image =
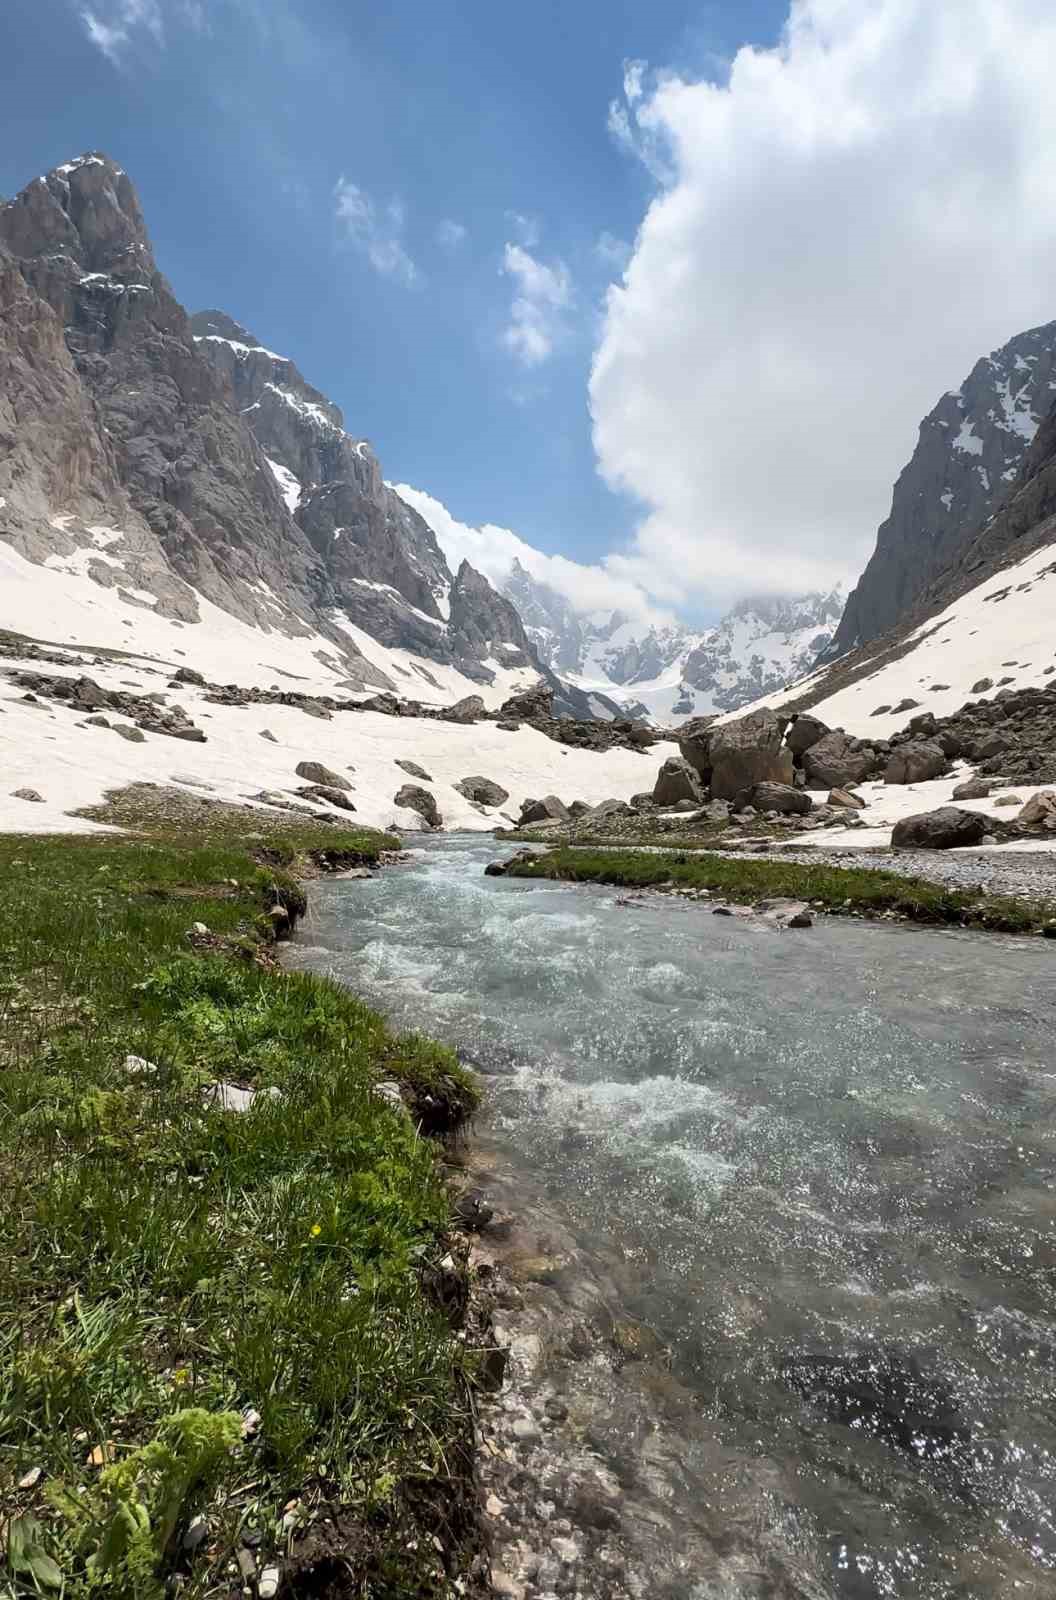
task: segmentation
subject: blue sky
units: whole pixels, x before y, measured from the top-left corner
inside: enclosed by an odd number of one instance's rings
[[[601,236],[631,242],[654,190],[650,174],[609,135],[606,116],[630,58],[700,74],[712,72],[746,38],[769,44],[780,29],[786,7],[763,0],[711,4],[679,0],[538,0],[529,8],[476,0],[402,0],[385,6],[331,0],[112,0],[6,0],[0,19],[0,60],[6,63],[0,193],[12,194],[38,173],[87,148],[101,148],[126,167],[138,187],[160,266],[189,310],[218,305],[299,364],[306,376],[342,405],[350,429],[372,438],[388,477],[425,487],[465,520],[505,523],[542,548],[590,559],[622,541],[634,521],[634,502],[600,483],[591,442],[587,381],[604,287],[620,268],[597,250]],[[552,275],[534,281],[552,350],[544,356],[532,326],[508,337],[517,277],[502,270],[508,244]],[[91,39],[84,12],[95,14],[96,42]]]

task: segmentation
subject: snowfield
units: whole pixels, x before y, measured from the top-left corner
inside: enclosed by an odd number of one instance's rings
[[[811,705],[811,712],[829,725],[860,737],[886,738],[907,725],[911,717],[923,709],[941,717],[954,713],[969,699],[990,699],[1002,688],[1050,687],[1056,675],[1056,546],[1048,545],[979,584],[910,636],[911,648],[900,658]],[[765,704],[775,709],[802,697],[811,688],[825,685],[825,668],[781,693],[770,695],[718,720],[731,721]],[[879,706],[895,707],[908,697],[918,704],[898,714],[892,708],[878,713]],[[986,677],[992,680],[992,688],[973,694],[973,685]]]
[[[144,743],[130,743],[111,729],[85,724],[85,713],[48,701],[27,702],[9,677],[0,675],[0,832],[97,832],[100,825],[68,815],[69,810],[100,802],[105,791],[140,782],[171,786],[211,799],[253,806],[260,791],[283,792],[301,806],[294,792],[307,781],[294,773],[300,761],[315,760],[348,778],[356,822],[383,829],[393,824],[405,834],[423,829],[421,816],[393,802],[403,784],[418,783],[435,795],[446,829],[487,830],[516,821],[522,800],[551,793],[593,804],[652,788],[659,763],[678,749],[666,742],[643,754],[621,749],[599,752],[568,749],[529,727],[506,733],[491,723],[463,725],[373,713],[335,713],[329,723],[284,705],[221,706],[207,702],[201,689],[184,684],[167,691],[168,669],[144,660],[65,668],[38,661],[3,661],[3,668],[75,678],[85,673],[105,688],[167,693],[169,703],[180,703],[208,736],[204,745],[146,732]],[[461,779],[479,774],[509,790],[510,802],[483,814],[452,787]],[[396,759],[413,760],[431,775],[428,783],[401,770]],[[25,786],[41,793],[44,804],[17,799],[11,792]],[[348,814],[325,805],[313,809],[350,822]],[[275,744],[261,736],[265,729],[275,735]],[[107,712],[112,723],[125,720]]]

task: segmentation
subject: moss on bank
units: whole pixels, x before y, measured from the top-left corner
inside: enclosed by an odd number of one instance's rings
[[[1052,928],[1056,904],[952,889],[924,880],[878,870],[758,859],[735,859],[707,852],[602,850],[563,847],[534,858],[514,861],[507,870],[511,876],[646,888],[669,885],[678,889],[698,889],[746,904],[767,897],[788,897],[810,901],[833,913],[856,913],[872,916],[891,914],[921,923],[969,926],[1004,932],[1031,933]]]
[[[0,838],[0,1179],[6,1203],[0,1242],[0,1511],[8,1524],[0,1592],[154,1600],[178,1572],[184,1597],[235,1592],[279,1556],[291,1594],[313,1592],[312,1561],[332,1563],[331,1594],[394,1596],[446,1595],[475,1516],[468,1494],[473,1360],[438,1307],[435,1285],[450,1216],[437,1161],[413,1120],[372,1091],[378,1080],[394,1079],[437,1128],[454,1129],[473,1112],[478,1091],[450,1052],[427,1040],[393,1034],[377,1014],[328,980],[281,971],[267,949],[304,896],[289,871],[316,860],[375,860],[395,842],[382,834],[305,824],[247,846],[214,817],[205,843],[156,837]],[[261,1091],[244,1114],[226,1110],[208,1086],[217,1081]]]

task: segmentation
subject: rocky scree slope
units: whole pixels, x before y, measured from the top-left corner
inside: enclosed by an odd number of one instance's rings
[[[553,686],[562,711],[594,715],[590,702],[540,666],[513,607],[467,564],[452,576],[428,526],[387,488],[370,447],[345,433],[340,410],[306,382],[291,361],[268,350],[219,312],[190,320],[156,266],[137,195],[126,173],[101,153],[89,153],[33,181],[13,200],[0,204],[0,535],[25,562],[55,569],[115,593],[134,633],[146,613],[184,625],[210,621],[209,604],[263,634],[304,640],[343,690],[397,689],[396,671],[436,699],[451,688],[429,672],[434,661],[501,695],[542,678]],[[0,624],[24,627],[22,618],[5,614]],[[408,652],[397,667],[384,652]]]
[[[890,514],[878,531],[876,549],[847,603],[829,655],[839,656],[886,633],[924,602],[938,579],[961,560],[1006,498],[1041,423],[1056,397],[1056,326],[1055,322],[1023,332],[977,363],[959,389],[946,393],[921,424],[915,452],[895,483]]]
[[[618,611],[578,613],[562,595],[515,560],[502,587],[515,604],[543,661],[587,691],[598,691],[623,702],[628,712],[670,721],[701,714],[727,712],[781,689],[812,670],[820,653],[829,647],[844,604],[842,590],[790,598],[763,597],[741,601],[713,628],[695,631],[677,623],[665,626],[634,621]]]

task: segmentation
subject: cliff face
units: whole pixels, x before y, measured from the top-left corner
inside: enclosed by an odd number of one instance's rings
[[[961,557],[1005,500],[1038,428],[1056,396],[1056,322],[1022,333],[978,363],[958,390],[945,394],[921,425],[916,450],[894,486],[891,514],[878,530],[876,549],[850,598],[830,651],[834,657],[880,636],[911,612],[938,577]]]
[[[63,562],[63,570],[118,591],[126,602],[190,624],[201,619],[203,599],[254,628],[300,637],[320,635],[344,668],[346,687],[403,687],[368,657],[371,643],[452,667],[476,684],[499,684],[502,672],[543,672],[514,608],[467,566],[454,578],[427,523],[387,486],[370,444],[346,431],[340,409],[306,381],[291,360],[270,350],[222,311],[187,316],[157,267],[136,193],[126,173],[102,154],[89,153],[36,180],[0,210],[0,532],[30,563]]]

